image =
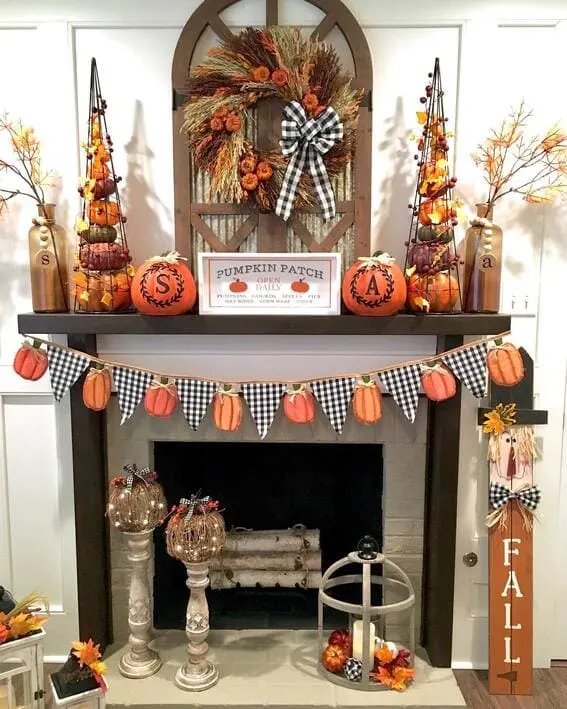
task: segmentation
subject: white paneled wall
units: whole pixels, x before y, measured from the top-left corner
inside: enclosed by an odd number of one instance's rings
[[[56,169],[60,177],[56,193],[59,218],[71,236],[78,205],[76,182],[80,171],[79,141],[85,137],[90,57],[97,57],[117,165],[124,178],[122,194],[128,215],[128,236],[135,262],[173,246],[173,208],[170,67],[180,29],[198,4],[197,0],[100,0],[96,3],[80,3],[75,0],[4,0],[0,7],[0,107],[34,125],[42,141],[45,165]],[[457,133],[454,155],[459,190],[471,208],[484,194],[482,180],[468,157],[489,127],[523,97],[533,107],[540,126],[561,118],[567,125],[567,100],[561,86],[561,71],[567,62],[567,7],[564,0],[474,0],[345,1],[365,29],[374,61],[372,243],[401,257],[408,223],[415,165],[408,133],[416,128],[414,117],[426,77],[436,56],[440,57],[450,125]],[[32,204],[21,199],[0,220],[0,581],[23,593],[31,584],[48,592],[60,613],[52,622],[48,653],[63,654],[76,633],[72,477],[68,436],[68,405],[53,406],[47,381],[28,386],[12,374],[10,364],[18,341],[15,314],[29,309],[26,233],[32,213]],[[511,200],[497,209],[496,218],[505,230],[503,310],[514,312],[514,334],[537,359],[536,390],[540,406],[550,409],[550,425],[540,431],[545,458],[536,471],[544,492],[541,520],[536,532],[535,659],[544,667],[552,657],[567,657],[567,620],[557,622],[567,590],[567,574],[559,560],[567,555],[567,536],[558,534],[558,524],[567,525],[567,487],[562,444],[566,378],[566,335],[556,332],[563,307],[558,295],[567,274],[564,247],[567,229],[564,209],[547,210]],[[486,577],[485,558],[486,464],[475,424],[475,401],[466,395],[463,402],[455,611],[454,662],[462,667],[486,663]],[[280,21],[315,26],[321,12],[299,0],[285,0]],[[225,22],[237,26],[262,22],[260,0],[247,0],[223,13]],[[121,338],[103,344],[132,361],[149,361],[152,347]],[[36,548],[25,514],[31,505],[41,517],[42,531]],[[461,556],[474,548],[480,550],[481,565],[472,572],[462,565]],[[408,349],[390,344],[381,357],[395,356]],[[312,343],[313,362],[328,343]],[[218,353],[238,345],[220,340],[215,343]],[[7,149],[0,135],[0,156]],[[357,354],[344,350],[348,360]]]

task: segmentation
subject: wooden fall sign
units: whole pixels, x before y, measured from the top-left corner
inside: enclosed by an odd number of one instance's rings
[[[506,406],[515,405],[513,412],[514,423],[509,424],[501,433],[491,433],[489,447],[490,485],[489,544],[489,690],[491,694],[516,695],[530,695],[532,691],[533,656],[533,513],[539,501],[539,491],[534,485],[533,469],[535,456],[534,425],[547,423],[547,412],[533,410],[533,361],[524,349],[520,349],[525,371],[524,379],[514,387],[501,387],[491,383],[491,409],[479,409],[479,423],[484,423],[485,416],[499,405]]]

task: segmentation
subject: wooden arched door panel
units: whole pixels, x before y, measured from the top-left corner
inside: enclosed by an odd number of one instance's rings
[[[337,205],[337,216],[325,225],[317,208],[296,210],[287,223],[273,213],[263,213],[249,205],[215,201],[208,193],[208,178],[195,170],[182,132],[183,118],[184,88],[197,44],[208,27],[221,39],[232,32],[221,17],[222,12],[241,0],[205,0],[191,16],[181,32],[176,48],[172,65],[174,187],[175,209],[175,246],[196,268],[196,254],[200,251],[309,251],[313,252],[342,251],[345,266],[359,256],[368,256],[370,247],[371,123],[372,73],[371,55],[364,33],[352,14],[340,0],[304,0],[326,14],[311,34],[324,40],[335,27],[343,34],[351,53],[354,70],[354,85],[365,92],[358,123],[356,154],[353,161],[334,182]],[[272,100],[264,100],[258,103],[258,132],[254,139],[260,150],[268,150],[278,146],[282,103]],[[278,0],[265,0],[265,25],[278,25]]]

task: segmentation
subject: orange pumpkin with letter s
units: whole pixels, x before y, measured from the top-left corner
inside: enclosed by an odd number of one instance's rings
[[[371,425],[377,422],[382,416],[381,399],[381,393],[376,383],[367,375],[363,375],[355,386],[353,397],[353,412],[357,421],[365,425]]]
[[[165,418],[171,416],[175,410],[178,404],[178,395],[174,380],[167,377],[161,377],[157,376],[152,382],[146,392],[144,398],[144,408],[149,415],[159,418]]]
[[[41,347],[41,343],[35,340],[32,344],[24,343],[18,350],[14,358],[13,365],[14,370],[18,375],[27,380],[35,381],[41,378],[47,370],[48,364],[48,360],[47,353]]]
[[[315,419],[315,400],[313,394],[302,384],[293,384],[284,395],[283,402],[284,414],[289,421],[299,424],[311,424]]]
[[[524,366],[522,356],[519,350],[512,343],[505,343],[496,346],[488,352],[487,359],[487,364],[490,377],[493,382],[499,386],[508,387],[516,386],[524,377]]]
[[[407,293],[405,277],[393,258],[383,252],[377,252],[372,258],[360,258],[346,271],[342,284],[342,296],[344,304],[349,311],[357,315],[368,316],[386,316],[393,315],[400,311],[405,304]]]
[[[196,302],[196,285],[191,271],[176,252],[170,252],[159,257],[152,258],[147,261],[137,270],[132,282],[131,292],[134,305],[139,312],[145,315],[178,315],[188,312]]]
[[[241,398],[232,385],[228,384],[223,384],[213,399],[213,416],[216,427],[220,430],[228,432],[235,432],[240,426],[242,419],[242,403]]]
[[[446,400],[452,397],[456,394],[456,379],[448,368],[440,364],[436,364],[435,366],[423,368],[421,379],[422,388],[428,399],[432,401],[439,402]]]
[[[447,271],[442,271],[432,275],[422,275],[414,272],[409,276],[407,293],[408,307],[414,312],[451,312],[456,305],[459,297],[459,286],[456,278]]]
[[[101,411],[105,409],[109,403],[111,391],[111,379],[109,370],[104,365],[94,365],[88,372],[84,380],[82,393],[84,405],[94,411]]]

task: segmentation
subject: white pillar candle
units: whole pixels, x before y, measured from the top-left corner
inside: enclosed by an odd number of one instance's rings
[[[358,620],[353,623],[353,645],[352,656],[356,659],[363,661],[363,620]],[[370,622],[369,625],[369,634],[367,650],[367,654],[369,658],[370,668],[373,668],[374,658],[375,636],[376,630],[374,623]]]

